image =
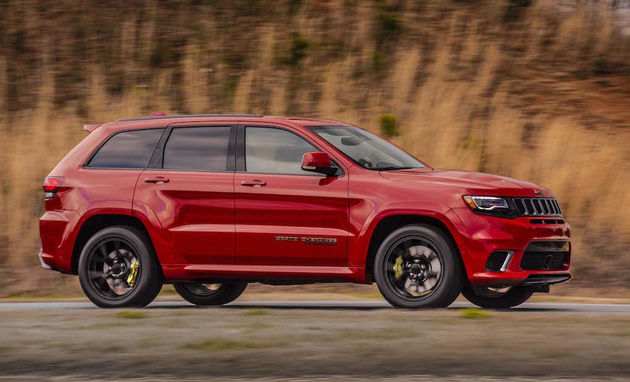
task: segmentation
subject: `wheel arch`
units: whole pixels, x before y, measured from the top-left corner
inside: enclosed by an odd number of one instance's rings
[[[374,279],[373,272],[374,261],[379,247],[383,240],[393,231],[401,227],[414,224],[421,224],[433,227],[441,232],[450,240],[453,247],[457,250],[457,254],[465,274],[465,265],[462,258],[461,251],[451,231],[445,223],[436,217],[416,214],[397,214],[383,217],[376,225],[372,232],[368,248],[365,267],[367,277],[372,280]]]
[[[144,233],[148,239],[154,254],[156,253],[154,244],[148,231],[142,221],[138,218],[130,215],[120,214],[95,214],[86,219],[82,224],[74,243],[71,260],[71,270],[72,274],[78,274],[78,264],[80,255],[83,248],[89,239],[97,232],[105,228],[113,226],[129,226],[137,229]],[[159,263],[159,259],[155,255],[155,260]]]

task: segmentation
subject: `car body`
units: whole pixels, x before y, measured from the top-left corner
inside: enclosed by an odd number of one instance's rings
[[[149,239],[164,282],[239,280],[276,283],[336,281],[362,283],[374,282],[374,262],[382,240],[398,228],[412,224],[432,227],[453,244],[463,267],[463,283],[471,287],[500,288],[530,284],[535,291],[544,291],[549,284],[569,280],[570,230],[551,191],[534,184],[500,176],[472,172],[435,169],[419,161],[410,168],[379,168],[356,160],[339,149],[343,144],[350,152],[371,138],[347,123],[321,119],[243,115],[209,115],[158,116],[85,126],[90,133],[60,161],[45,180],[46,211],[40,219],[42,249],[39,255],[44,267],[77,275],[83,246],[97,231],[116,225],[135,227]],[[477,210],[464,197],[502,198],[509,206],[490,206],[490,210]],[[213,146],[212,154],[189,148],[203,141]],[[299,158],[310,163],[298,171],[289,166]],[[143,152],[146,166],[133,162]],[[316,160],[323,160],[323,166],[335,172],[322,172]],[[284,142],[281,149],[271,147],[275,142]],[[129,164],[120,158],[130,155]],[[188,158],[198,151],[200,158]],[[386,150],[402,150],[378,145]],[[495,215],[494,209],[507,212]],[[216,168],[205,164],[216,163]]]

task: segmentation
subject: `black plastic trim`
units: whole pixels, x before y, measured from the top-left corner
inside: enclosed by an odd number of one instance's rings
[[[565,274],[534,274],[527,277],[520,285],[524,286],[531,285],[547,285],[556,284],[568,281],[573,278],[569,272]]]
[[[173,119],[176,118],[194,118],[217,117],[225,117],[229,118],[234,117],[238,118],[241,117],[245,117],[262,118],[264,115],[252,114],[194,114],[190,115],[176,115],[158,116],[140,117],[120,119],[116,120],[116,122],[136,121],[145,120]]]
[[[235,172],[245,172],[245,125],[239,124],[236,135],[236,163]]]
[[[146,169],[157,168],[161,168],[162,166],[163,155],[165,143],[168,139],[170,135],[171,127],[166,127],[164,132],[160,138],[146,168]]]
[[[520,263],[520,269],[530,271],[554,271],[567,270],[571,255],[571,242],[564,240],[550,241],[534,241],[529,243],[522,255]]]

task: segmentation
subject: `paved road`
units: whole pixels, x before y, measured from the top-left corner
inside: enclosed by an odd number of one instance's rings
[[[339,309],[358,310],[391,309],[390,305],[383,301],[374,301],[251,301],[235,302],[221,308],[226,309],[253,308],[285,309]],[[571,313],[590,315],[598,315],[613,314],[630,315],[630,304],[596,304],[574,303],[526,303],[509,311],[512,312]],[[89,302],[6,302],[0,304],[0,311],[31,311],[77,309],[98,309]],[[175,309],[188,309],[197,307],[185,302],[173,301],[160,301],[150,304],[148,308]],[[449,309],[459,309],[474,306],[465,302],[456,302]]]

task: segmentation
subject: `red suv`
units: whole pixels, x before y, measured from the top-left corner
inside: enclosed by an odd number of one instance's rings
[[[482,173],[434,169],[388,142],[360,128],[333,120],[249,115],[186,115],[125,119],[101,125],[86,125],[89,134],[54,168],[44,183],[46,213],[39,219],[42,247],[39,257],[44,268],[78,275],[84,292],[99,307],[144,306],[153,300],[164,283],[172,283],[183,298],[197,305],[225,304],[240,296],[248,283],[297,284],[312,282],[376,283],[384,297],[394,306],[408,308],[447,307],[461,293],[473,303],[486,308],[509,308],[525,302],[534,292],[548,292],[549,285],[569,280],[570,230],[550,190],[530,183]]]

